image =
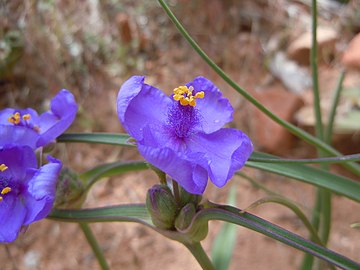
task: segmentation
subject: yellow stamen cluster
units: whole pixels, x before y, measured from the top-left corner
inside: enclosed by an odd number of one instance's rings
[[[189,105],[193,107],[196,106],[196,99],[199,98],[204,98],[204,93],[203,91],[199,92],[196,93],[194,97],[193,94],[194,89],[192,85],[188,88],[187,86],[180,86],[174,89],[174,94],[173,99],[179,101],[182,106],[186,106]]]
[[[31,117],[31,115],[29,114],[25,114],[21,117],[20,113],[19,112],[15,112],[17,113],[11,115],[8,119],[9,122],[16,125],[20,123],[21,119],[21,118],[26,121],[27,119],[28,121]]]
[[[4,195],[10,192],[11,190],[11,188],[10,187],[6,187],[2,189],[0,193],[2,194],[0,195]],[[0,171],[2,172],[6,170],[7,169],[9,168],[4,164],[0,164]],[[0,202],[4,199],[2,198],[4,197],[0,196]]]

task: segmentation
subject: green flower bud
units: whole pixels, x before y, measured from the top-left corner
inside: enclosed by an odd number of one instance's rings
[[[177,217],[176,216],[175,225],[176,229],[180,230],[184,230],[190,225],[192,220],[196,213],[196,209],[193,203],[188,203],[181,209]]]
[[[54,208],[80,208],[82,205],[86,197],[86,195],[83,184],[78,177],[77,173],[74,172],[68,168],[64,168],[61,172],[57,183],[56,190],[56,196],[54,206]]]
[[[177,211],[177,207],[175,199],[171,191],[168,186],[164,185],[155,185],[149,189],[147,194],[146,201],[147,208],[150,214],[153,224],[157,227],[161,229],[170,229],[174,228],[174,222],[176,217]]]
[[[189,240],[195,243],[195,242],[199,242],[205,239],[208,233],[208,222],[206,221],[198,221],[193,224],[191,228],[189,227],[191,224],[197,212],[196,206],[192,203],[188,203],[181,209],[175,221],[175,226],[178,231],[186,235]]]
[[[187,204],[189,203],[193,203],[196,207],[199,204],[203,196],[195,194],[191,194],[181,187],[180,188],[180,206],[183,207]]]

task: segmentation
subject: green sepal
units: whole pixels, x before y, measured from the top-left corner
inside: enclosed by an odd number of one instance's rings
[[[176,216],[175,225],[176,229],[180,230],[184,230],[189,227],[192,221],[192,220],[196,213],[196,208],[194,204],[192,203],[188,203],[181,209],[177,217]]]
[[[153,224],[157,227],[164,230],[173,229],[175,220],[177,213],[177,205],[174,197],[169,187],[165,185],[161,185],[157,184],[150,188],[148,191],[146,199],[146,205],[151,217]]]
[[[192,194],[188,192],[180,186],[179,190],[180,196],[180,202],[179,200],[180,207],[183,207],[189,203],[193,203],[196,206],[201,202],[202,198],[202,196],[197,194]]]

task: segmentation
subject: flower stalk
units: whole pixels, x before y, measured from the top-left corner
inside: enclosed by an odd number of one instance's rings
[[[110,268],[106,260],[101,248],[98,243],[91,229],[87,223],[84,223],[80,222],[79,225],[87,240],[93,251],[102,270],[110,270]]]
[[[211,261],[207,255],[199,242],[191,244],[184,244],[196,259],[202,268],[204,270],[215,270],[215,268]]]

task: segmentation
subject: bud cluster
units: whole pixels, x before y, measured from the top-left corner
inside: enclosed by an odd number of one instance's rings
[[[182,231],[188,228],[197,212],[201,207],[200,203],[202,198],[201,195],[191,194],[180,187],[178,200],[176,200],[174,195],[168,186],[164,184],[156,184],[148,190],[146,201],[147,208],[150,214],[153,224],[160,229]]]

